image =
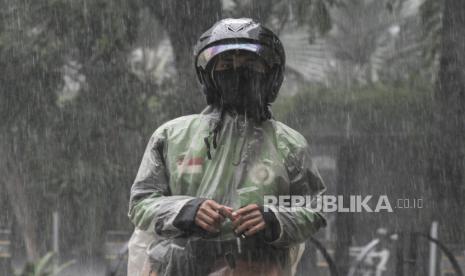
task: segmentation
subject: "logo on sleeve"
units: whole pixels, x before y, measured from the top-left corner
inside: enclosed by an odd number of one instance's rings
[[[254,166],[249,173],[250,178],[253,183],[257,184],[268,185],[272,182],[275,177],[275,174],[270,167],[265,165],[266,164],[259,163]]]
[[[177,169],[180,175],[181,174],[194,174],[201,173],[203,168],[204,158],[202,157],[191,157],[185,158],[185,156],[179,156],[177,160]]]

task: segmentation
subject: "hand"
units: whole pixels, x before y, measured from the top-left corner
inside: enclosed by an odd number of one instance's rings
[[[223,222],[226,216],[230,217],[232,213],[232,208],[219,204],[213,200],[208,199],[203,202],[200,206],[196,214],[195,219],[195,224],[207,231],[211,233],[218,233],[221,225]]]
[[[245,232],[245,236],[251,236],[264,229],[265,229],[266,225],[265,221],[258,205],[256,204],[250,204],[244,207],[243,207],[232,213],[233,219],[233,227],[236,234],[240,234]]]

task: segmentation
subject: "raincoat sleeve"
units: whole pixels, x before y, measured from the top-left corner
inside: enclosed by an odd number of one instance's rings
[[[267,207],[274,213],[279,223],[279,236],[275,241],[268,242],[276,246],[282,246],[286,247],[295,245],[304,242],[320,228],[326,226],[326,220],[323,215],[307,205],[303,206],[282,206],[268,205]],[[307,199],[323,193],[326,189],[324,183],[311,159],[308,144],[302,136],[302,143],[289,153],[288,160],[288,171],[290,178],[290,196],[298,195],[303,196]]]
[[[189,196],[172,196],[170,190],[168,172],[165,165],[166,139],[165,132],[162,128],[158,128],[152,136],[144,153],[143,158],[136,177],[131,189],[129,208],[129,217],[135,226],[140,229],[146,231],[155,231],[158,235],[169,238],[185,234],[189,227],[179,227],[187,224],[177,223],[182,215],[181,209],[186,206],[192,205],[195,201],[197,206],[200,202],[196,198]]]

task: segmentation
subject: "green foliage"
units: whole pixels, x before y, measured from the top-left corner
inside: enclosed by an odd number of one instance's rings
[[[302,7],[303,11],[307,11],[308,15],[305,15],[305,12],[299,11],[299,15],[300,21],[306,22],[309,28],[312,40],[309,42],[313,42],[317,35],[323,35],[329,32],[332,27],[332,22],[329,11],[328,2],[331,3],[331,1],[319,0],[314,0],[312,5],[307,5],[307,7]]]
[[[306,26],[312,39],[320,35],[326,34],[331,28],[331,19],[329,9],[336,1],[330,0],[301,0],[293,1],[271,0],[256,1],[242,0],[232,0],[224,12],[225,16],[236,17],[250,17],[256,19],[270,27],[275,31],[279,33],[286,24],[296,24],[302,26]]]
[[[440,50],[441,41],[442,23],[442,17],[444,6],[444,0],[425,0],[420,8],[420,14],[422,19],[423,27],[424,31],[422,32],[424,41],[427,42],[428,47],[424,48],[424,55],[429,63],[433,66],[438,61]]]
[[[308,80],[314,80],[338,85],[343,84],[349,86],[353,84],[362,85],[369,83],[397,81],[408,81],[409,78],[418,76],[431,78],[432,72],[426,67],[424,58],[421,54],[423,50],[429,46],[423,38],[421,22],[418,12],[418,2],[413,0],[400,1],[394,0],[382,0],[376,1],[354,0],[352,1],[338,1],[332,5],[325,2],[312,1],[312,5],[304,5],[297,9],[299,27],[307,26],[303,29],[293,28],[287,28],[282,37],[289,54],[288,67],[295,70]],[[319,35],[316,30],[320,23],[327,27],[324,35]],[[319,10],[322,16],[310,16],[312,10]],[[309,29],[311,34],[305,34]],[[326,10],[321,6],[325,4]]]
[[[16,276],[55,276],[59,275],[65,269],[74,263],[74,261],[68,262],[57,267],[53,263],[53,259],[56,255],[52,252],[50,252],[34,263],[26,263],[22,271]]]
[[[330,53],[337,62],[337,66],[333,69],[335,77],[340,77],[339,81],[347,79],[351,82],[366,83],[378,81],[378,75],[395,67],[394,71],[407,67],[413,63],[411,59],[416,57],[415,53],[418,43],[416,33],[417,29],[407,33],[412,27],[416,27],[414,19],[416,15],[406,15],[403,7],[408,4],[408,0],[395,6],[390,0],[369,1],[359,0],[340,2],[331,11],[334,27],[325,40]],[[403,70],[402,74],[406,75],[410,72]],[[339,68],[342,68],[342,72],[338,72]]]
[[[309,87],[309,89],[289,98],[284,98],[275,105],[276,117],[281,119],[305,133],[312,135],[324,134],[344,136],[348,134],[353,135],[364,134],[417,134],[426,132],[431,121],[432,90],[427,81],[417,83],[401,83],[386,85],[381,84],[360,86],[355,86],[348,90],[341,88],[331,88],[320,86]]]
[[[49,213],[59,208],[62,219],[63,248],[74,248],[79,253],[83,251],[99,253],[103,240],[102,236],[107,227],[118,228],[130,227],[126,217],[126,205],[128,189],[137,168],[138,154],[143,148],[150,133],[164,117],[155,115],[154,102],[144,100],[155,97],[157,90],[152,84],[140,82],[128,69],[127,58],[137,34],[139,1],[88,1],[46,0],[34,1],[2,1],[2,14],[0,28],[0,64],[3,69],[0,79],[0,88],[1,146],[7,154],[0,156],[8,168],[9,179],[20,178],[24,185],[17,188],[28,200],[20,203],[26,217],[15,218],[29,224],[35,233],[48,233]],[[76,71],[85,78],[79,80],[79,87],[76,96],[62,102],[60,96],[64,83],[64,65],[71,63],[78,64]],[[40,240],[30,237],[36,251],[48,242],[46,237]]]
[[[101,0],[92,1],[78,0],[51,0],[47,1],[42,1],[43,7],[41,13],[50,15],[44,19],[48,30],[53,31],[66,42],[68,46],[78,50],[82,58],[87,58],[91,61],[100,58],[109,59],[119,50],[123,50],[136,38],[138,25],[136,20],[138,8],[138,1],[133,1],[119,0],[110,2]]]

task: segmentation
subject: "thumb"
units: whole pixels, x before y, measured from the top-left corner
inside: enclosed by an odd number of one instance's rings
[[[227,217],[232,220],[234,220],[233,211],[233,209],[231,207],[225,206],[224,205],[219,208],[220,215],[221,214],[226,217]]]

